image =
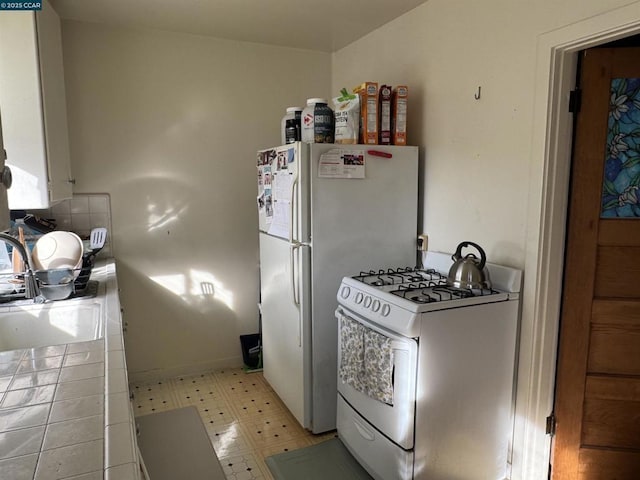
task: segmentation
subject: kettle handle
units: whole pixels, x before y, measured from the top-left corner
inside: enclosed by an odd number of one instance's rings
[[[466,247],[471,246],[475,248],[479,252],[481,257],[480,260],[480,264],[478,265],[478,269],[481,270],[484,268],[486,261],[486,255],[483,249],[477,244],[473,242],[469,241],[464,241],[459,244],[453,257],[451,257],[455,259],[454,260],[462,258],[462,249]]]

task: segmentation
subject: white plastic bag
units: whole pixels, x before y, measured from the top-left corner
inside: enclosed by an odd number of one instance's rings
[[[350,94],[344,87],[341,91],[341,96],[333,98],[335,122],[335,144],[357,144],[358,142],[360,115],[360,107],[358,95]]]

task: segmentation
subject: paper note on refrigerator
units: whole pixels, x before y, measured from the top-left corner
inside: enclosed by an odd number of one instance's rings
[[[293,179],[293,175],[286,171],[280,171],[273,175],[273,182],[272,187],[274,198],[278,201],[282,199],[286,201],[291,201]]]
[[[290,202],[285,199],[279,199],[273,203],[273,217],[267,233],[271,235],[287,239],[289,238],[290,222]]]
[[[365,150],[347,150],[333,149],[321,155],[318,168],[318,176],[325,178],[346,178],[350,179],[365,178]]]

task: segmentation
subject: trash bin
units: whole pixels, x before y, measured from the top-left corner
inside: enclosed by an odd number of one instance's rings
[[[249,334],[247,335],[241,335],[240,338],[241,347],[242,351],[243,361],[247,368],[252,369],[262,368],[262,357],[261,334]]]

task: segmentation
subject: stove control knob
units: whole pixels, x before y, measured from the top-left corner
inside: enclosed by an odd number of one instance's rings
[[[355,300],[356,304],[358,304],[362,303],[364,297],[361,291],[356,294]]]
[[[380,309],[381,305],[379,300],[375,299],[373,301],[371,309],[375,312],[378,312]]]
[[[382,305],[382,308],[381,313],[383,317],[387,317],[389,314],[391,309],[390,305],[385,303],[385,304]]]
[[[350,289],[348,286],[344,286],[341,290],[340,294],[343,299],[345,299],[349,297],[350,293]]]
[[[366,296],[364,299],[364,306],[365,308],[369,308],[370,307],[372,302],[372,298],[370,296]]]

